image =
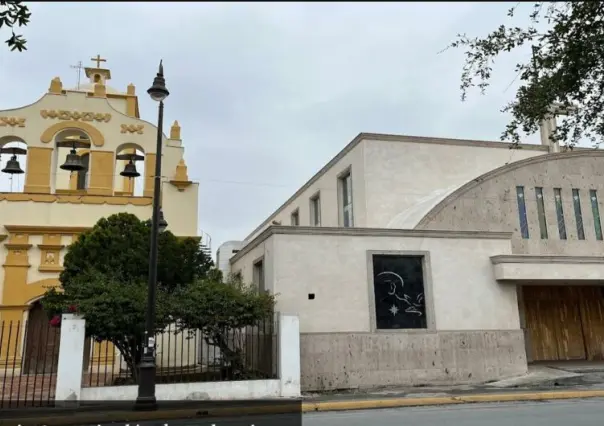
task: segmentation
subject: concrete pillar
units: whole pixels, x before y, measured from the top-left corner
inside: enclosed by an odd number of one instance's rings
[[[84,357],[85,335],[85,321],[82,317],[72,314],[63,314],[61,322],[60,344],[56,384],[55,401],[57,405],[66,406],[78,405],[80,399],[82,384],[82,373]]]
[[[294,315],[288,315],[280,314],[279,321],[279,376],[281,384],[281,397],[300,397],[301,393],[300,384],[301,380],[300,341],[300,335],[299,318]]]

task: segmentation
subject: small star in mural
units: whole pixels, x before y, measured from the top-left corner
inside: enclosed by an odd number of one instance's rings
[[[399,310],[397,306],[396,305],[392,305],[390,309],[388,310],[393,314],[391,315],[396,316]]]

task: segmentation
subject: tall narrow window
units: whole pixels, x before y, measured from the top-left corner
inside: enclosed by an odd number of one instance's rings
[[[294,226],[299,226],[299,210],[296,209],[291,215],[291,225]]]
[[[603,236],[602,232],[600,215],[599,210],[597,194],[596,190],[590,190],[590,194],[591,206],[593,216],[596,238],[598,240],[603,240]]]
[[[253,265],[253,282],[259,292],[265,292],[264,271],[263,260],[260,260]]]
[[[580,194],[578,189],[572,189],[573,202],[575,218],[577,230],[577,235],[579,240],[585,240],[585,236],[584,231],[582,214],[580,198]]]
[[[351,173],[347,172],[344,176],[340,177],[340,187],[341,209],[342,225],[345,227],[352,227],[354,223],[353,218],[352,186]]]
[[[310,199],[310,217],[312,226],[320,226],[321,222],[320,196],[320,194],[317,194]]]
[[[524,186],[516,186],[517,196],[518,210],[519,214],[520,228],[521,235],[523,239],[529,239],[529,233],[527,217],[526,206],[524,194]]]
[[[558,228],[559,232],[559,236],[561,240],[567,240],[567,235],[566,231],[564,213],[562,200],[561,189],[559,188],[554,188],[555,203],[557,220]]]
[[[539,222],[540,234],[541,239],[547,239],[548,237],[546,216],[545,213],[543,193],[543,187],[536,187],[535,190],[537,204],[538,222]]]

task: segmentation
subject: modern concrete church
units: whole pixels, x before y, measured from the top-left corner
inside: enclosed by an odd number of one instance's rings
[[[277,295],[279,312],[299,315],[301,331],[302,390],[339,389],[376,386],[488,381],[523,374],[531,361],[591,360],[604,358],[604,247],[600,202],[604,197],[604,151],[590,149],[561,150],[542,129],[542,145],[521,145],[512,150],[508,143],[361,133],[242,242],[230,241],[219,248],[218,263],[225,272],[240,273],[243,279]]]

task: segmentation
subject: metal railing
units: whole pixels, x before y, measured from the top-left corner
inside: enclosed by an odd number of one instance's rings
[[[278,375],[278,321],[272,317],[242,329],[224,330],[212,336],[203,335],[199,330],[177,331],[177,324],[172,324],[156,337],[156,353],[157,361],[156,384],[225,381],[276,379]],[[50,407],[54,405],[61,328],[49,326],[48,322],[4,321],[0,323],[0,408]],[[82,387],[136,385],[136,378],[122,354],[110,342],[98,342],[88,338],[85,346]]]
[[[29,323],[25,321],[1,321],[0,326],[0,408],[14,408],[52,406],[54,402],[60,338],[60,329],[51,327],[46,323]]]
[[[272,316],[244,329],[224,330],[212,336],[204,335],[200,330],[178,330],[177,324],[171,324],[163,332],[156,335],[156,384],[269,379],[278,377],[277,331],[279,326]],[[83,386],[87,387],[133,385],[137,383],[136,375],[132,373],[138,362],[127,362],[126,358],[112,343],[92,341],[85,346],[85,370]],[[90,354],[87,362],[86,353]]]

